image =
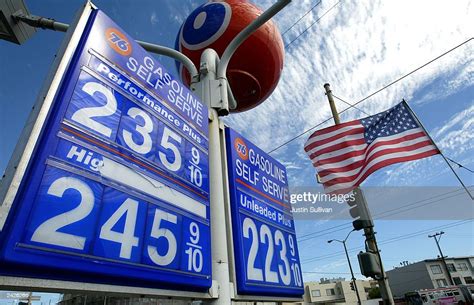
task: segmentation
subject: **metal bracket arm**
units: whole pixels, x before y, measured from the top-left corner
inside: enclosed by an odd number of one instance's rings
[[[269,20],[287,5],[292,1],[290,0],[280,0],[263,13],[236,36],[230,43],[225,50],[223,54],[219,65],[217,71],[217,79],[224,79],[226,84],[225,90],[227,88],[227,84],[226,73],[227,67],[233,54],[244,41],[261,26]],[[229,95],[230,109],[235,109],[237,105],[233,96],[229,86]]]
[[[199,80],[199,76],[198,71],[193,62],[185,55],[174,49],[142,41],[135,41],[140,45],[146,50],[153,53],[166,56],[171,57],[177,60],[183,64],[189,72],[191,76],[191,84],[195,83]],[[15,20],[23,22],[33,27],[38,28],[47,29],[57,31],[65,32],[69,29],[69,25],[64,23],[58,22],[53,19],[32,15],[26,15],[21,12],[16,13],[12,16]]]

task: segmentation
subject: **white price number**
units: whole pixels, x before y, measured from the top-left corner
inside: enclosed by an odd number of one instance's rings
[[[194,147],[192,147],[191,151],[192,155],[192,159],[190,161],[191,164],[187,167],[190,169],[190,175],[191,183],[195,184],[196,186],[201,187],[203,178],[202,177],[202,172],[200,167],[199,166],[200,158],[200,154],[198,149]]]
[[[247,260],[247,276],[249,280],[262,281],[273,283],[279,283],[279,277],[283,284],[287,286],[291,284],[291,279],[292,275],[297,286],[301,286],[301,272],[297,263],[290,264],[287,255],[287,244],[283,234],[280,230],[276,230],[273,235],[270,229],[266,224],[261,224],[259,232],[255,223],[252,219],[247,217],[243,222],[243,234],[244,238],[251,238],[252,241],[250,247]],[[268,245],[265,259],[264,270],[254,267],[260,244]],[[272,261],[274,256],[275,246],[279,247],[279,255],[280,261],[278,264],[278,272],[271,270]],[[290,234],[288,244],[289,244],[291,256],[295,256],[296,252],[293,238]]]
[[[195,222],[191,222],[189,227],[190,235],[190,242],[185,243],[189,246],[185,252],[188,256],[188,270],[190,271],[201,272],[203,267],[203,260],[202,247],[198,245],[200,236],[199,226]]]
[[[292,270],[295,283],[296,286],[302,287],[303,283],[299,264],[295,262],[294,261],[291,265],[291,270]],[[294,239],[292,235],[288,235],[288,241],[289,243],[291,256],[294,257],[296,256],[296,251]]]
[[[168,244],[168,248],[167,252],[163,255],[159,253],[157,247],[149,245],[147,248],[150,259],[156,264],[162,266],[168,265],[173,261],[176,256],[177,250],[177,242],[176,238],[174,234],[171,230],[164,228],[160,228],[163,221],[169,222],[173,224],[177,224],[177,216],[158,209],[155,210],[154,218],[150,236],[157,239],[161,238],[165,238]]]
[[[95,202],[94,194],[90,186],[82,180],[72,177],[62,177],[55,180],[46,191],[49,195],[62,198],[67,190],[73,190],[79,193],[80,199],[78,206],[69,211],[51,217],[38,226],[31,237],[31,241],[84,251],[87,237],[74,234],[59,232],[63,228],[87,218],[93,210]],[[120,250],[119,257],[125,259],[131,259],[133,248],[139,246],[139,237],[135,236],[139,202],[128,197],[105,222],[100,228],[99,239],[120,243]],[[177,241],[174,232],[161,226],[165,221],[177,226],[177,216],[159,209],[155,209],[150,236],[156,239],[165,238],[168,244],[167,252],[161,255],[155,246],[148,245],[146,249],[152,262],[160,266],[166,266],[173,262],[177,253]],[[201,249],[190,254],[193,258],[193,270],[200,272],[203,263]],[[196,244],[199,240],[199,228],[196,223],[191,223],[190,230],[192,238],[190,242]],[[112,230],[125,215],[125,224],[122,232]]]
[[[78,110],[71,116],[72,120],[95,131],[100,134],[109,138],[112,136],[112,128],[94,119],[95,118],[106,117],[114,115],[117,111],[118,105],[117,101],[111,89],[97,82],[87,82],[81,89],[93,98],[96,93],[102,94],[105,98],[106,104],[102,106],[85,107]],[[136,124],[135,129],[131,130],[122,130],[122,136],[127,146],[135,152],[143,155],[149,153],[153,146],[151,135],[154,129],[154,124],[152,119],[148,113],[137,107],[131,107],[125,114],[135,120]],[[159,159],[164,166],[169,170],[175,172],[182,168],[182,158],[181,153],[177,144],[181,144],[182,138],[170,129],[164,126],[163,133],[160,144],[163,148],[171,152],[173,158],[168,158],[167,154],[160,152],[158,154]],[[195,173],[195,178],[196,184],[200,182],[202,185],[202,174],[200,179],[198,173]],[[134,134],[142,139],[138,144],[134,138]],[[193,150],[193,159],[195,154]],[[197,158],[199,161],[199,154]]]

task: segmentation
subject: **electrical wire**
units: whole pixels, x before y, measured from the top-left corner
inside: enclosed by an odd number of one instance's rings
[[[370,114],[369,114],[362,109],[355,106],[351,104],[343,99],[336,96],[337,95],[332,94],[333,97],[342,102],[350,106],[353,108],[362,112],[368,116],[370,116]],[[446,159],[447,159],[458,166],[459,168],[463,168],[468,171],[472,173],[474,173],[474,171],[470,169],[456,161],[451,159],[451,158],[446,157]]]
[[[413,238],[422,235],[427,234],[435,230],[445,229],[462,225],[473,221],[474,219],[466,219],[454,222],[445,225],[433,227],[431,228],[406,234],[404,234],[378,242],[378,246],[382,245],[400,241],[403,240]],[[307,259],[301,261],[302,264],[306,264],[312,262],[325,259],[332,258],[335,256],[345,255],[345,251],[338,251],[334,252],[320,256]],[[348,253],[359,251],[364,249],[364,247],[356,247],[348,249]]]
[[[340,4],[342,0],[341,0],[336,3],[324,13],[317,19],[312,23],[302,32],[295,38],[287,44],[285,45],[285,49],[287,49],[298,39],[310,29],[311,27],[317,23],[323,18],[333,9],[338,5]]]
[[[358,110],[369,116],[371,115],[367,113],[367,112],[362,109],[357,107],[350,103],[338,97],[333,94],[332,95],[333,97],[337,99],[350,106],[350,108],[353,108]]]
[[[460,167],[458,168],[463,168],[468,171],[472,173],[474,173],[474,171],[459,163],[447,157],[445,158],[447,159],[453,163],[454,163]]]
[[[314,5],[303,15],[295,22],[286,30],[281,34],[282,36],[286,34],[289,31],[298,23],[305,17],[315,8],[322,3],[322,0],[320,0]]]
[[[408,211],[407,207],[413,206],[419,203],[434,199],[438,199],[439,200],[431,201],[415,207],[414,209],[438,202],[447,199],[452,198],[464,194],[464,189],[458,189],[451,191],[447,192],[423,199],[398,207],[394,209],[384,211],[378,214],[374,214],[374,220],[385,218],[391,216]],[[336,232],[348,229],[352,227],[352,221],[347,223],[341,224],[316,232],[310,233],[300,236],[297,240],[299,243]],[[438,198],[451,194],[459,192],[461,193],[439,199]],[[387,213],[389,215],[381,216]],[[336,228],[340,228],[336,230],[331,230]],[[395,213],[389,213],[393,211]]]
[[[337,113],[341,114],[354,107],[384,90],[414,73],[450,53],[474,39],[474,37],[472,37],[459,44],[445,52],[413,70],[402,76],[393,81],[387,85],[377,90],[360,100],[348,107]],[[323,121],[317,124],[294,137],[288,140],[282,144],[271,150],[267,153],[271,153],[290,143],[299,138],[310,131],[316,128],[333,119],[331,116]]]

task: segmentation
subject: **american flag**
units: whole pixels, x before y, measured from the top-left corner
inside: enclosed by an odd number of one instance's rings
[[[404,101],[388,110],[369,117],[344,123],[316,131],[308,138],[304,148],[316,169],[327,193],[346,193],[358,186],[373,172],[383,167],[396,163],[419,159],[440,153],[423,128],[409,110]]]

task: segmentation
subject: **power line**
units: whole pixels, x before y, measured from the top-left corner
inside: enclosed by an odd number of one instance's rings
[[[333,9],[339,4],[340,4],[342,0],[340,0],[330,8],[320,17],[312,23],[302,32],[295,38],[286,45],[285,44],[285,49],[288,49],[289,46],[298,39],[310,29],[313,25],[317,23],[324,17]]]
[[[338,232],[344,230],[346,230],[352,227],[352,222],[348,223],[345,223],[343,227],[336,230],[331,231],[313,236],[301,239],[297,239],[298,243],[300,243],[313,239],[320,237],[325,236],[332,233]],[[321,232],[320,230],[319,232],[315,232],[317,233]]]
[[[367,113],[367,112],[362,109],[357,107],[350,103],[338,97],[333,94],[332,95],[333,97],[341,101],[350,106],[350,108],[353,108],[358,110],[369,116],[371,115]]]
[[[390,238],[379,242],[379,245],[387,244],[407,239],[430,233],[433,230],[444,229],[453,227],[465,224],[470,222],[474,219],[464,219],[466,220],[461,220],[444,225],[418,231]],[[318,257],[319,259],[324,258],[324,259],[329,258],[335,255],[343,255],[344,252],[339,251]],[[349,248],[349,252],[353,252],[355,251],[364,249],[364,247],[355,247],[350,249]],[[317,260],[314,258],[304,261],[307,262]]]
[[[412,206],[426,201],[429,203],[425,203],[414,208],[415,209],[447,199],[455,197],[464,194],[464,191],[461,189],[451,191],[447,192],[423,199],[398,207],[394,209],[384,211],[378,214],[373,215],[375,220],[384,218],[401,213],[408,211],[407,207]],[[298,242],[302,242],[319,237],[323,236],[350,228],[352,225],[352,221],[347,223],[341,224],[316,232],[310,233],[303,235],[298,238]],[[441,197],[458,192],[461,191],[461,193],[439,199]],[[439,200],[432,201],[428,201],[428,200],[437,199]],[[336,230],[331,230],[336,228],[340,228]],[[376,217],[380,215],[382,217]],[[389,213],[393,211],[394,213]],[[388,215],[383,215],[388,213]],[[314,236],[314,234],[318,234]],[[395,212],[394,211],[399,211]]]
[[[319,271],[321,272],[313,271],[302,271],[303,274],[326,274],[343,275],[350,275],[350,273],[348,272],[329,272]],[[362,275],[358,272],[353,272],[356,274]]]
[[[474,37],[470,38],[438,56],[432,59],[424,64],[404,75],[372,93],[348,107],[339,112],[339,115],[368,99],[386,89],[414,73],[430,64],[446,55],[469,42],[474,39]],[[268,152],[271,153],[277,150],[293,141],[297,139],[303,135],[316,128],[333,119],[330,117],[299,134]]]
[[[443,200],[444,200],[455,197],[465,194],[463,189],[459,189],[451,192],[445,193],[443,194],[445,195],[450,193],[455,192],[461,191],[461,193],[442,198],[439,199],[434,201],[429,202],[419,205],[414,208],[409,208],[407,209],[406,207],[413,205],[414,204],[409,204],[401,207],[397,209],[394,209],[380,213],[379,215],[385,214],[391,211],[397,210],[401,210],[393,213],[390,213],[381,217],[376,218],[376,219],[380,219],[384,218],[398,214],[414,209],[416,209],[421,207],[439,202]],[[421,201],[427,201],[425,200],[427,199],[423,200]],[[404,210],[401,209],[404,208],[406,209],[402,209]]]
[[[327,274],[342,275],[346,275],[346,274],[350,275],[350,272],[334,272],[316,271],[302,271],[303,274]],[[411,273],[416,273],[421,272],[418,270],[400,270],[397,272],[402,273],[408,273],[413,274]],[[362,275],[362,273],[358,272],[353,272],[356,274]],[[401,267],[396,267],[399,268],[403,268]],[[424,260],[422,259],[421,259],[419,260]]]
[[[355,106],[344,100],[343,99],[338,97],[333,94],[332,95],[333,97],[341,101],[355,109],[359,110],[360,111],[369,116],[371,115],[369,114],[362,109]],[[447,159],[458,166],[459,168],[463,168],[472,173],[474,173],[474,171],[466,167],[458,162],[451,159],[447,157],[445,158]]]
[[[321,4],[322,0],[321,0],[314,5],[303,15],[286,30],[286,31],[281,34],[282,36],[284,35],[290,30],[305,17],[316,7]]]
[[[330,230],[334,228],[341,227],[341,226],[345,226],[348,224],[346,223],[344,224],[337,225],[323,230],[321,230],[317,232],[310,233],[303,235],[299,236],[298,240],[298,242],[300,238],[302,238],[313,235],[314,234],[319,233]]]
[[[474,173],[474,171],[470,169],[455,161],[447,157],[445,158],[459,166],[459,168],[463,168],[472,173]]]
[[[332,95],[333,97],[342,102],[352,107],[353,108],[358,110],[369,116],[371,115],[369,114],[362,109],[357,107],[341,98],[333,94]],[[446,157],[446,159],[447,159],[458,166],[459,168],[463,168],[472,173],[474,173],[474,171],[470,169],[456,161],[451,159],[451,158]]]
[[[458,221],[454,222],[444,225],[418,231],[406,234],[402,234],[402,235],[387,239],[380,242],[379,241],[379,245],[382,245],[399,241],[412,238],[432,232],[434,230],[445,229],[461,225],[466,224],[473,221],[474,219],[465,219]],[[301,261],[304,264],[337,256],[344,255],[344,251],[339,251],[326,254],[321,256],[315,257]],[[353,252],[364,249],[364,247],[355,247],[348,249],[348,252]]]
[[[330,117],[328,118],[316,125],[306,130],[294,137],[280,145],[273,149],[268,152],[270,154],[275,151],[297,139],[305,134],[318,127],[333,119],[333,117]],[[345,109],[339,113],[341,113],[350,108],[352,107],[350,107]]]
[[[411,233],[405,234],[381,241],[379,244],[380,245],[396,242],[407,239],[430,233],[432,230],[449,228],[465,224],[473,220],[472,218],[467,220],[463,220],[455,222],[442,226],[438,226],[434,228],[426,229],[419,231]],[[342,251],[334,252],[314,258],[303,260],[302,263],[307,263],[319,260],[322,260],[346,254]],[[348,249],[348,252],[355,252],[359,250],[364,250],[364,247],[356,247]]]

